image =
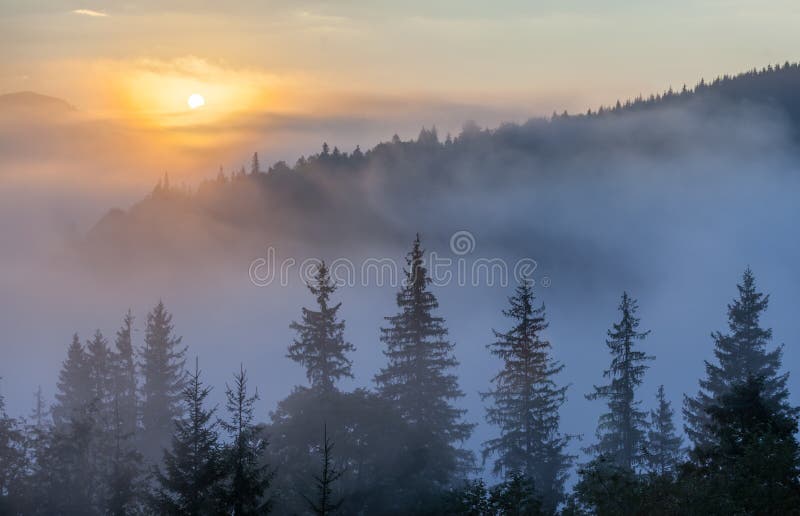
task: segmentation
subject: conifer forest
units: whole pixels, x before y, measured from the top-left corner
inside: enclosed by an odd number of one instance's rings
[[[658,3],[623,0],[426,0],[228,0],[224,2],[172,0],[0,0],[0,516],[374,516],[800,516],[800,38],[797,0],[699,0]]]

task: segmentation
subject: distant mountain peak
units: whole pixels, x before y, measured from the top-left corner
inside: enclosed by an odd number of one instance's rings
[[[21,92],[14,92],[0,95],[0,110],[14,110],[59,111],[63,112],[68,111],[76,111],[76,108],[63,99],[38,93],[31,91],[23,91]]]

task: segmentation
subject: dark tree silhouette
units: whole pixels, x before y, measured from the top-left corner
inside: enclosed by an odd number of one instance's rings
[[[313,513],[319,516],[327,516],[336,512],[343,502],[341,498],[337,500],[334,496],[334,491],[333,486],[341,477],[343,472],[336,469],[333,463],[332,454],[334,443],[327,437],[327,425],[323,425],[323,440],[320,449],[322,456],[321,473],[314,476],[315,486],[317,493],[315,499],[306,498],[309,507]]]
[[[90,400],[95,403],[99,418],[103,419],[102,423],[110,426],[111,418],[112,387],[113,382],[112,357],[107,341],[100,331],[96,330],[92,338],[86,343],[85,352],[90,388]]]
[[[21,496],[24,491],[23,487],[25,479],[27,466],[26,445],[21,423],[14,418],[10,417],[6,411],[5,398],[2,392],[0,392],[0,513],[7,514],[13,514],[20,510],[23,502]]]
[[[728,333],[714,332],[712,336],[714,343],[714,353],[717,363],[705,362],[706,378],[700,380],[700,389],[695,398],[685,396],[683,413],[686,421],[685,430],[692,441],[699,446],[709,445],[712,437],[708,427],[711,418],[706,410],[734,385],[744,382],[751,376],[764,378],[764,394],[769,400],[784,404],[788,397],[787,383],[788,373],[781,374],[782,345],[768,352],[767,345],[772,337],[772,329],[760,327],[760,316],[768,308],[769,296],[756,291],[755,279],[751,269],[747,268],[743,274],[742,283],[738,285],[739,297],[728,305]]]
[[[105,479],[103,473],[97,470],[92,460],[94,443],[97,433],[97,427],[94,408],[92,402],[72,410],[69,417],[54,427],[47,447],[42,469],[44,474],[38,480],[43,487],[44,498],[36,501],[40,513],[47,514],[98,514],[103,510],[99,498],[106,492],[102,487]]]
[[[612,355],[611,365],[604,373],[604,377],[610,379],[608,384],[594,387],[594,392],[586,396],[588,400],[607,399],[608,411],[600,417],[597,430],[598,442],[586,450],[606,457],[620,467],[633,471],[642,463],[642,452],[645,439],[645,431],[647,424],[645,412],[639,409],[641,402],[636,400],[636,390],[641,384],[647,367],[646,362],[654,358],[635,348],[636,342],[645,339],[650,331],[638,332],[640,320],[636,316],[638,308],[637,302],[624,292],[620,304],[621,320],[608,331],[608,339],[606,343]]]
[[[492,488],[490,492],[489,503],[493,514],[513,516],[537,516],[551,512],[543,512],[541,501],[534,482],[520,473],[514,472],[503,482]]]
[[[274,475],[269,466],[264,461],[264,453],[268,443],[254,423],[254,405],[259,398],[257,392],[250,397],[247,388],[247,375],[242,366],[240,372],[234,376],[233,387],[226,385],[227,409],[229,416],[228,421],[221,421],[221,425],[232,441],[224,451],[223,466],[226,474],[222,484],[222,498],[228,512],[237,515],[256,515],[270,513],[272,503],[266,494]]]
[[[260,173],[260,166],[259,161],[258,154],[256,151],[253,155],[251,166],[251,174],[254,175]]]
[[[329,275],[328,269],[322,261],[316,272],[313,282],[307,286],[309,290],[315,297],[319,310],[303,308],[301,321],[292,323],[290,327],[299,335],[289,347],[287,356],[305,367],[307,376],[313,388],[325,392],[334,391],[336,382],[345,377],[352,377],[351,363],[346,354],[355,350],[354,346],[344,340],[344,321],[337,320],[337,314],[341,304],[329,305],[330,296],[337,290]]]
[[[742,383],[733,385],[707,409],[710,419],[709,427],[712,437],[710,445],[694,448],[695,462],[684,475],[685,490],[690,496],[688,505],[706,514],[794,514],[800,504],[800,447],[795,436],[798,430],[796,413],[784,403],[777,403],[771,388],[764,379],[751,376]]]
[[[677,435],[673,419],[674,413],[670,403],[666,398],[663,384],[658,389],[656,397],[657,409],[651,411],[644,458],[648,471],[657,475],[674,475],[682,457],[681,447],[682,443],[681,437]]]
[[[47,405],[40,385],[34,393],[34,405],[28,418],[25,430],[26,438],[28,442],[27,446],[30,459],[30,466],[29,477],[35,477],[40,474],[44,460],[52,425],[50,419],[50,412]],[[35,496],[33,492],[28,495]]]
[[[163,449],[169,445],[173,429],[173,421],[184,413],[180,402],[185,382],[184,359],[186,348],[181,346],[181,338],[174,335],[173,331],[172,316],[166,309],[164,303],[160,301],[147,317],[144,345],[140,352],[140,367],[142,379],[141,392],[141,449],[147,462],[152,464],[159,460]]]
[[[494,388],[481,396],[493,402],[486,409],[486,420],[500,428],[500,436],[485,442],[483,450],[484,459],[495,455],[494,472],[521,475],[531,479],[548,512],[554,512],[563,496],[564,484],[572,458],[564,451],[570,439],[559,432],[559,409],[564,404],[567,388],[556,385],[554,378],[564,367],[550,357],[551,344],[540,335],[547,327],[544,306],[535,309],[533,288],[529,280],[525,280],[517,288],[514,296],[509,299],[511,307],[502,313],[512,320],[512,328],[505,332],[493,331],[497,340],[488,346],[492,353],[503,361],[503,368],[493,379]]]
[[[82,413],[91,398],[91,387],[86,353],[77,334],[74,334],[67,352],[67,358],[63,363],[59,376],[55,398],[56,402],[52,409],[53,420],[56,425],[68,424],[73,415]]]
[[[107,500],[112,497],[112,488],[109,484],[112,475],[114,452],[116,408],[113,397],[113,376],[111,352],[104,336],[98,329],[93,336],[86,344],[86,360],[90,389],[90,398],[91,416],[93,424],[90,440],[89,459],[93,474],[97,479],[92,492],[95,507],[105,509]]]
[[[157,485],[153,498],[153,510],[163,514],[199,515],[219,513],[215,492],[222,475],[218,437],[216,429],[217,423],[214,419],[215,409],[207,409],[204,404],[212,388],[203,385],[200,379],[200,371],[196,360],[194,373],[188,375],[188,381],[183,391],[184,417],[175,421],[171,448],[164,451],[163,468],[157,468],[155,474]]]
[[[121,516],[140,513],[142,497],[145,491],[140,482],[142,478],[142,456],[135,447],[134,439],[135,435],[127,428],[124,418],[120,415],[119,400],[114,399],[114,425],[112,431],[112,441],[113,449],[110,455],[110,468],[107,481],[109,489],[109,493],[106,502],[106,513],[117,516]]]
[[[132,338],[134,317],[129,309],[123,320],[123,324],[117,332],[115,342],[115,349],[112,357],[113,363],[113,396],[115,407],[116,424],[124,435],[132,436],[137,432],[138,422],[137,373]]]
[[[462,417],[465,412],[451,404],[463,396],[453,370],[459,364],[453,354],[454,344],[447,340],[447,330],[444,325],[444,319],[433,314],[438,307],[438,301],[428,287],[431,282],[423,261],[423,252],[418,234],[406,259],[405,282],[396,297],[399,314],[385,318],[390,325],[382,330],[381,340],[386,346],[384,353],[389,363],[374,377],[380,394],[395,405],[404,419],[417,435],[418,443],[410,453],[421,457],[417,473],[432,486],[451,482],[452,476],[472,458],[466,453],[453,446],[467,439],[474,425],[463,422]]]

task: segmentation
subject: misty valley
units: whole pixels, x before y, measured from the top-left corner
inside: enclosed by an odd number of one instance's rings
[[[267,165],[257,152],[191,185],[165,173],[127,208],[93,207],[90,224],[46,233],[53,221],[26,215],[53,201],[47,196],[28,202],[2,230],[10,244],[0,251],[3,344],[0,377],[0,515],[223,514],[571,515],[796,514],[800,512],[800,460],[797,364],[800,245],[797,241],[800,141],[800,64],[784,63],[571,115],[565,112],[489,129],[469,122],[455,135],[424,127],[414,139],[393,138],[362,150],[323,143],[319,152]],[[67,107],[26,94],[0,102],[0,152],[21,146],[41,128],[32,119]],[[191,95],[190,110],[204,109],[208,99]]]

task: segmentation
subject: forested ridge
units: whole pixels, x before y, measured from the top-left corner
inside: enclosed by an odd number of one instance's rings
[[[442,135],[434,128],[423,128],[416,139],[403,140],[396,136],[365,151],[358,147],[348,152],[325,142],[320,152],[299,158],[293,165],[282,161],[266,166],[255,153],[246,163],[221,164],[217,175],[192,186],[170,182],[168,170],[149,195],[126,210],[112,209],[92,228],[80,246],[82,258],[94,264],[131,265],[166,256],[199,259],[197,250],[245,248],[252,253],[251,237],[278,243],[293,239],[312,241],[325,245],[363,241],[383,243],[400,241],[426,222],[419,214],[433,212],[454,195],[504,196],[507,191],[538,190],[554,179],[574,178],[578,183],[613,174],[633,160],[669,162],[680,156],[729,156],[732,148],[748,155],[778,156],[786,152],[796,157],[800,133],[800,103],[795,92],[800,88],[800,64],[786,63],[673,90],[606,106],[580,114],[555,113],[550,118],[534,118],[523,124],[507,123],[491,130],[468,122],[458,135]],[[472,202],[470,210],[490,216],[489,208]],[[765,133],[763,140],[753,137],[755,125]]]
[[[379,331],[386,363],[374,376],[373,388],[339,389],[340,379],[352,376],[347,327],[338,314],[337,289],[324,262],[308,286],[309,304],[291,324],[297,339],[287,345],[287,358],[306,368],[308,383],[295,388],[268,416],[254,411],[258,394],[248,384],[253,374],[269,374],[256,365],[236,371],[224,386],[226,403],[219,408],[206,400],[213,387],[203,383],[202,357],[191,357],[190,343],[183,343],[165,305],[160,301],[145,317],[143,342],[133,342],[134,317],[129,311],[112,340],[98,331],[84,342],[75,334],[69,343],[51,402],[37,389],[30,416],[10,416],[0,396],[0,511],[4,514],[478,514],[796,514],[800,501],[800,449],[796,440],[798,409],[790,405],[781,347],[771,344],[771,330],[760,323],[770,298],[758,290],[753,272],[746,268],[728,312],[729,328],[713,333],[714,360],[707,363],[698,394],[684,397],[685,439],[668,394],[662,385],[654,396],[639,389],[651,363],[670,349],[651,349],[637,302],[627,291],[621,294],[618,319],[610,322],[605,342],[610,361],[596,373],[601,382],[586,397],[604,405],[595,437],[583,436],[585,459],[570,455],[566,444],[577,437],[564,433],[559,421],[568,385],[559,383],[557,374],[571,366],[553,361],[545,307],[537,301],[532,282],[524,280],[515,288],[502,312],[506,322],[485,349],[500,358],[500,366],[484,395],[485,417],[497,436],[483,443],[481,459],[463,446],[480,415],[459,409],[458,348],[449,340],[447,322],[437,314],[439,304],[424,263],[424,250],[418,235],[406,259],[405,280],[396,295],[397,313],[386,317]],[[483,477],[484,466],[491,467],[496,480]]]

